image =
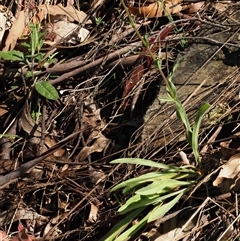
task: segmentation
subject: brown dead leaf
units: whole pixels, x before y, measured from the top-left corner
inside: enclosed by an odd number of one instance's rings
[[[203,0],[202,2],[192,3],[191,2],[188,6],[187,13],[195,13],[201,10],[204,6],[205,2]]]
[[[7,237],[6,233],[4,231],[0,230],[0,241],[9,241],[9,239]]]
[[[25,20],[25,16],[24,11],[21,11],[18,18],[14,21],[12,26],[6,39],[5,44],[5,48],[4,46],[3,51],[7,51],[12,50],[15,48],[18,38],[20,38],[21,37],[24,30]]]
[[[8,159],[0,159],[0,174],[1,174],[14,170],[17,166],[18,168],[18,165],[14,160]]]
[[[0,117],[9,112],[9,109],[7,105],[5,104],[0,104]]]
[[[146,17],[150,18],[159,17],[180,12],[182,10],[182,6],[178,4],[183,1],[181,0],[169,0],[164,3],[158,1],[148,5],[149,6],[137,7],[129,7],[129,11],[133,14],[140,17]]]
[[[89,215],[88,220],[89,222],[94,223],[97,221],[98,217],[98,207],[96,206],[92,203],[90,203],[91,206]]]
[[[218,176],[213,183],[213,186],[219,187],[222,192],[225,193],[232,191],[239,191],[240,189],[240,154],[236,154],[229,159],[228,162],[223,165],[221,170]]]
[[[78,155],[76,159],[76,161],[80,162],[85,160],[91,153],[97,152],[101,152],[109,145],[110,141],[110,140],[106,138],[103,134],[99,133],[97,138],[93,144],[92,146],[87,146],[83,147],[83,148]]]
[[[224,159],[228,159],[232,156],[240,152],[240,148],[239,144],[240,142],[240,137],[238,136],[235,138],[234,138],[229,141],[221,142],[220,144],[222,155]]]
[[[63,17],[59,15],[55,15],[57,16],[50,16],[49,21],[50,19],[50,24],[46,25],[46,32],[50,33],[45,38],[51,40],[51,44],[48,40],[47,45],[52,45],[64,39],[65,37],[67,40],[67,42],[75,44],[77,40],[77,42],[81,42],[85,41],[88,37],[90,32],[87,29],[79,27],[79,25],[68,21],[66,16]]]
[[[82,23],[85,19],[88,16],[82,11],[80,11],[74,8],[73,6],[69,5],[65,7],[61,4],[57,4],[59,5],[41,5],[38,7],[41,12],[42,10],[45,16],[48,14],[53,16],[60,15],[67,16],[68,20],[68,21],[72,22],[76,21],[80,23]]]
[[[51,136],[46,136],[45,139],[45,144],[48,148],[48,149],[52,147],[57,144],[57,143],[54,138],[49,137]],[[59,149],[55,152],[52,154],[56,157],[61,157],[65,155],[66,153],[67,152],[63,149],[61,148]]]

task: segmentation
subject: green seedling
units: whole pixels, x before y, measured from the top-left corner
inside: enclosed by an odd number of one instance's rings
[[[59,97],[58,93],[54,86],[53,86],[46,80],[38,81],[36,75],[40,73],[40,71],[36,71],[35,68],[36,65],[43,62],[45,54],[40,51],[44,43],[44,38],[43,40],[44,34],[40,30],[40,24],[30,24],[29,28],[31,29],[30,38],[30,42],[28,43],[26,42],[21,44],[27,48],[27,53],[23,53],[17,50],[14,50],[6,52],[0,51],[0,57],[7,61],[11,61],[24,62],[28,65],[28,70],[24,78],[29,78],[33,79],[33,86],[37,91],[41,95],[47,99],[52,100],[57,100]],[[47,63],[53,62],[54,55],[50,55],[45,61]]]

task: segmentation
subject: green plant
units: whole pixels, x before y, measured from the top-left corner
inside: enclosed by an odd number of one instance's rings
[[[210,104],[206,103],[198,110],[194,123],[192,128],[183,105],[182,104],[177,95],[177,91],[175,86],[173,82],[172,81],[173,74],[175,70],[179,65],[179,61],[173,68],[172,72],[167,79],[168,83],[168,86],[166,87],[167,97],[163,97],[159,98],[161,102],[162,101],[166,101],[173,102],[175,106],[177,118],[182,122],[185,128],[186,138],[193,151],[194,156],[196,161],[198,165],[201,165],[201,161],[199,152],[198,147],[198,138],[201,121],[203,117],[206,112],[210,107]]]
[[[108,234],[103,237],[100,241],[125,241],[130,239],[146,224],[162,217],[176,204],[183,195],[199,176],[199,174],[196,168],[192,166],[177,167],[163,164],[144,159],[132,158],[125,158],[112,161],[111,163],[123,163],[148,166],[160,169],[157,171],[144,174],[140,176],[122,182],[114,187],[111,191],[122,189],[122,194],[125,195],[133,194],[118,210],[119,214],[122,215],[128,214],[121,221],[110,230]],[[134,225],[130,227],[130,223],[140,214],[145,210],[148,213]],[[144,209],[151,207],[150,211]]]
[[[180,167],[162,164],[148,160],[135,158],[123,158],[112,161],[113,164],[130,164],[148,166],[158,168],[159,171],[147,173],[137,177],[124,181],[113,187],[111,191],[122,189],[122,195],[133,195],[117,210],[120,215],[128,214],[121,222],[114,226],[102,240],[109,241],[124,241],[128,240],[142,228],[146,224],[162,217],[177,203],[184,194],[195,182],[202,172],[197,168],[193,166],[186,166]],[[201,161],[198,146],[198,137],[201,121],[204,114],[210,106],[209,104],[203,105],[199,110],[196,116],[195,121],[192,128],[185,110],[181,102],[178,98],[176,88],[173,83],[172,80],[173,73],[178,65],[175,65],[172,74],[168,76],[167,97],[165,98],[161,98],[162,101],[169,101],[174,103],[178,119],[182,122],[185,128],[186,137],[189,144],[192,148],[195,159],[198,165],[201,166]],[[146,211],[149,213],[136,224],[126,229],[129,225],[131,221],[144,211],[146,207],[151,207],[151,211]]]
[[[29,43],[25,42],[21,45],[27,48],[27,52],[26,53],[16,50],[6,52],[0,51],[0,55],[4,60],[11,61],[25,62],[28,66],[28,70],[24,78],[32,78],[33,82],[33,86],[37,91],[41,95],[48,99],[53,100],[57,100],[59,96],[57,91],[54,86],[53,86],[46,80],[42,81],[38,81],[37,74],[41,72],[35,70],[35,66],[42,62],[51,63],[53,60],[54,55],[49,56],[45,61],[44,59],[45,53],[41,53],[41,49],[44,43],[43,37],[44,33],[40,32],[40,24],[29,24],[30,32],[30,39]]]
[[[166,214],[181,198],[191,187],[196,181],[201,174],[201,170],[193,166],[186,166],[180,167],[158,163],[148,160],[136,158],[123,158],[112,161],[113,164],[130,164],[147,166],[157,168],[158,170],[154,172],[150,172],[122,182],[113,187],[111,191],[116,191],[121,189],[123,195],[130,195],[125,204],[123,204],[118,210],[118,214],[127,215],[107,233],[100,241],[124,241],[129,240],[143,227],[148,223],[160,218]],[[172,79],[174,71],[179,66],[179,62],[174,66],[171,74],[166,79],[161,67],[161,61],[151,50],[151,48],[147,38],[141,36],[135,25],[127,8],[123,0],[120,0],[127,13],[131,24],[142,43],[151,57],[155,66],[159,71],[166,85],[167,96],[164,98],[160,98],[161,101],[168,101],[173,103],[175,107],[177,118],[183,123],[185,130],[187,140],[192,149],[198,167],[201,166],[201,160],[198,148],[198,138],[201,121],[204,115],[211,105],[207,104],[204,104],[197,113],[193,126],[192,127],[187,115],[185,109],[177,95],[177,91]],[[138,217],[138,222],[131,226],[131,222]],[[143,211],[145,215],[143,218],[140,218]]]

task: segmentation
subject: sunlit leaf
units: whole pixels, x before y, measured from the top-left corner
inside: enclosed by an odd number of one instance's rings
[[[123,191],[128,191],[128,186],[130,190],[131,189],[141,184],[142,184],[155,181],[156,180],[175,178],[176,179],[189,178],[195,176],[196,176],[196,171],[192,169],[188,168],[181,167],[177,170],[178,172],[153,172],[152,172],[144,174],[138,177],[132,178],[128,180],[122,182],[118,184],[111,189],[111,191],[115,191],[119,189],[127,187],[125,188],[127,189]]]
[[[177,195],[173,200],[166,203],[162,205],[155,207],[151,212],[148,219],[148,222],[151,222],[156,220],[162,217],[176,204],[183,195],[185,190],[187,189],[183,189],[182,192]]]
[[[0,57],[5,60],[10,61],[22,61],[24,58],[24,56],[22,52],[15,50],[10,51],[6,52],[0,51]]]
[[[122,164],[126,163],[129,164],[142,165],[147,166],[154,167],[162,169],[171,169],[172,167],[172,166],[160,163],[155,162],[150,160],[138,158],[121,158],[110,162],[111,163],[124,163]]]
[[[165,192],[169,192],[172,189],[174,189],[181,186],[185,185],[189,185],[191,183],[187,181],[181,181],[173,179],[162,179],[164,180],[155,181],[151,184],[136,191],[135,193],[141,195],[145,195],[162,194],[165,188],[166,188]]]
[[[113,227],[106,235],[99,240],[100,241],[115,241],[117,236],[121,233],[122,233],[125,228],[131,223],[136,216],[142,212],[145,208],[140,208],[130,213]]]
[[[118,210],[118,211],[120,214],[124,214],[128,212],[136,209],[141,207],[145,207],[151,204],[156,203],[161,203],[162,201],[159,195],[151,195],[147,196],[135,195],[134,196],[128,199],[126,203],[121,206]]]
[[[123,233],[118,237],[117,237],[115,241],[125,241],[130,240],[133,236],[134,235],[143,227],[147,224],[147,222],[149,215],[146,215],[146,216],[130,228]]]
[[[192,147],[195,158],[198,163],[200,163],[200,158],[198,148],[198,138],[199,132],[201,121],[206,111],[210,108],[210,104],[206,103],[200,108],[196,116],[193,128],[192,139]]]

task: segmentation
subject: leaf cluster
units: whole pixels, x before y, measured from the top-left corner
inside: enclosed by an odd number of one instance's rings
[[[53,86],[46,80],[41,81],[37,81],[37,78],[34,76],[39,72],[34,70],[35,63],[36,59],[38,63],[41,63],[44,59],[45,54],[41,52],[41,49],[44,43],[44,38],[43,40],[44,33],[40,32],[40,25],[39,23],[37,24],[31,24],[29,25],[30,31],[30,42],[26,42],[22,43],[22,46],[26,47],[28,51],[24,53],[18,50],[14,50],[6,52],[2,51],[0,51],[0,57],[5,60],[8,61],[13,61],[24,62],[28,65],[28,70],[25,76],[25,78],[32,78],[34,81],[33,85],[39,94],[50,100],[57,100],[59,96],[57,91],[54,86]],[[53,59],[54,56],[50,56],[45,62],[50,63],[54,60]]]
[[[111,229],[108,234],[101,239],[101,241],[124,241],[128,240],[132,237],[145,225],[162,217],[176,204],[190,186],[194,183],[198,175],[197,171],[191,166],[178,167],[159,163],[150,160],[135,158],[123,158],[112,161],[111,163],[115,164],[117,163],[126,164],[142,165],[157,168],[159,171],[147,173],[137,177],[124,181],[113,187],[111,191],[122,190],[122,194],[125,195],[133,194],[118,210],[120,215],[128,215]],[[149,211],[147,215],[132,226],[126,229],[135,218],[143,211],[147,208],[151,207],[151,211]]]

